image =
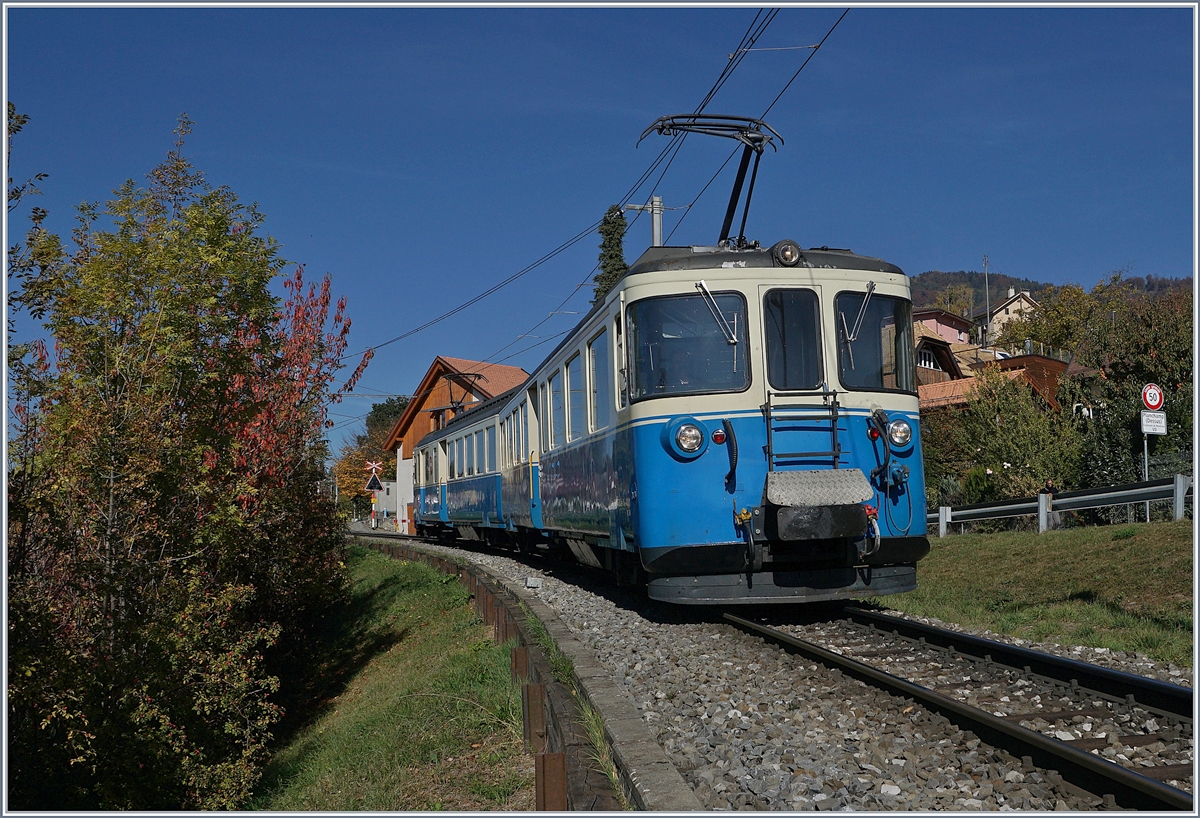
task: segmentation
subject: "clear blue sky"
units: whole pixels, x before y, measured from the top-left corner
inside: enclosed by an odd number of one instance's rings
[[[386,342],[513,275],[586,228],[627,193],[668,140],[653,134],[637,147],[639,134],[659,115],[692,112],[717,78],[758,9],[749,6],[725,9],[95,8],[7,8],[7,97],[32,119],[15,143],[11,177],[50,173],[37,204],[50,210],[49,228],[69,235],[75,204],[105,199],[127,177],[138,180],[167,153],[177,115],[185,111],[197,124],[184,150],[212,184],[229,185],[246,202],[257,202],[286,259],[306,264],[310,278],[332,273],[335,292],[348,297],[354,350]],[[766,118],[786,143],[764,157],[747,235],[768,244],[786,238],[883,257],[908,271],[980,269],[986,253],[992,270],[1046,282],[1091,285],[1111,271],[1128,267],[1133,275],[1189,276],[1194,266],[1194,53],[1192,9],[852,9]],[[379,350],[357,393],[410,393],[436,354],[493,361],[568,329],[588,307],[599,238],[594,234],[454,318]],[[760,116],[809,54],[805,49],[751,52],[705,111]],[[669,208],[691,202],[730,152],[732,142],[692,137],[657,187]],[[761,49],[813,45],[825,36],[844,9],[785,8],[756,43]],[[673,234],[672,244],[712,244],[717,237],[735,165],[731,163]],[[372,401],[353,397],[337,408],[335,446]],[[632,262],[650,241],[649,219],[641,218],[626,237],[626,257]],[[504,361],[532,369],[554,345],[550,342]],[[527,337],[496,354],[556,309],[561,311]],[[667,214],[668,233],[684,211]]]

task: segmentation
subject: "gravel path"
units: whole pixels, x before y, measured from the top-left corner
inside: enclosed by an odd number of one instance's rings
[[[505,557],[451,548],[433,548],[485,565],[490,571],[517,580],[540,577],[542,586],[534,591],[612,674],[707,809],[821,809],[937,810],[1096,809],[1100,802],[1072,795],[1054,776],[1022,767],[1021,762],[962,733],[944,718],[781,650],[691,608],[670,608],[597,582],[588,589],[558,579],[552,566],[542,570]],[[1177,682],[1190,681],[1188,669],[1157,666],[1142,657],[1121,657],[1109,652],[1105,664]],[[1060,648],[1055,652],[1092,661],[1090,649]]]

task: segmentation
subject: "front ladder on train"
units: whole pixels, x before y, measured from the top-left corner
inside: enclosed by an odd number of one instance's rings
[[[836,391],[821,391],[798,393],[774,393],[768,390],[766,403],[762,406],[766,422],[766,431],[768,470],[774,472],[779,466],[798,468],[829,468],[838,469],[846,458],[840,445],[839,424],[842,417]],[[793,448],[789,444],[795,440],[795,445],[804,446],[812,439],[821,440],[824,435],[828,435],[830,449],[813,451],[777,451],[780,442],[787,448]],[[816,397],[823,401],[819,404],[811,402]]]

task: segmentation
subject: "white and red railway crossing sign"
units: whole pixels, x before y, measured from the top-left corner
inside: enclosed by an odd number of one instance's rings
[[[1157,384],[1149,383],[1144,386],[1141,395],[1143,403],[1148,410],[1153,411],[1158,411],[1164,405],[1165,399],[1165,395],[1162,389]]]

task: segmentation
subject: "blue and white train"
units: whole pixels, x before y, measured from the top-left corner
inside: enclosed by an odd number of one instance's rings
[[[570,551],[578,561],[646,585],[651,598],[685,604],[817,601],[905,592],[916,587],[916,564],[928,551],[909,282],[902,270],[881,260],[826,248],[802,250],[794,241],[782,241],[771,247],[651,247],[520,387],[471,409],[421,440],[416,450],[415,517],[421,534]]]

